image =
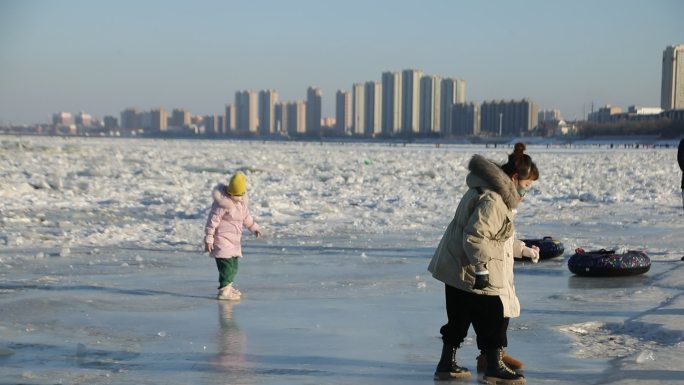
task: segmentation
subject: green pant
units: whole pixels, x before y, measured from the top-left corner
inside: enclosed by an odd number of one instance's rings
[[[232,283],[234,278],[237,273],[238,269],[238,257],[233,257],[229,258],[215,258],[219,274],[219,289],[220,289]]]

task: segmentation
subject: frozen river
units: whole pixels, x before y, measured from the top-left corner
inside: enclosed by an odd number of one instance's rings
[[[470,146],[410,146],[274,143],[31,138],[2,138],[0,177],[0,384],[430,384],[440,350],[439,328],[445,321],[443,286],[428,275],[425,267],[462,194],[467,161],[474,152],[502,161],[509,150]],[[543,175],[521,207],[517,225],[522,236],[551,235],[565,242],[565,256],[538,264],[518,263],[515,282],[522,306],[522,316],[511,321],[509,352],[526,363],[528,384],[684,384],[684,303],[683,222],[674,149],[648,149],[548,148],[531,146],[529,151]],[[237,169],[247,172],[254,216],[264,228],[264,239],[244,238],[245,253],[236,282],[244,294],[240,302],[215,301],[216,276],[214,263],[199,249],[212,186]],[[596,248],[616,246],[647,250],[653,261],[652,270],[641,276],[601,279],[575,277],[567,270],[567,258],[575,247]],[[471,334],[460,354],[461,362],[474,372],[477,352]]]

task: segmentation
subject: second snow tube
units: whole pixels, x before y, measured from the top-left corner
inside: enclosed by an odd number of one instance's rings
[[[549,236],[547,236],[541,239],[523,239],[520,241],[524,242],[527,247],[538,246],[540,254],[539,256],[540,260],[554,258],[560,256],[564,253],[564,245],[559,241]],[[526,257],[522,258],[530,259]]]
[[[579,276],[607,277],[612,276],[624,276],[642,274],[648,271],[652,265],[650,259],[643,251],[630,250],[624,253],[616,254],[615,250],[607,250],[603,249],[596,251],[590,251],[588,252],[578,247],[568,261],[568,267],[571,272]]]

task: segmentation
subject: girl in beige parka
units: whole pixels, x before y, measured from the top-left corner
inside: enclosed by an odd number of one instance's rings
[[[445,284],[448,323],[441,328],[443,343],[442,356],[435,372],[435,379],[441,380],[467,377],[471,374],[467,369],[457,365],[455,352],[467,335],[468,328],[472,324],[477,335],[477,346],[485,353],[488,363],[484,379],[509,384],[524,384],[525,380],[523,376],[511,370],[503,361],[503,347],[507,346],[506,333],[509,318],[519,316],[520,307],[515,291],[513,275],[513,259],[524,255],[538,261],[538,249],[525,247],[524,243],[514,238],[515,230],[513,220],[517,207],[525,192],[538,177],[538,170],[528,155],[524,154],[525,144],[518,143],[506,164],[501,166],[479,155],[474,155],[469,164],[469,173],[465,181],[469,188],[461,200],[453,219],[447,228],[428,267],[433,276]]]

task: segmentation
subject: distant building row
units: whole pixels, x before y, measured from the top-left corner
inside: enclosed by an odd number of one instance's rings
[[[536,104],[526,99],[518,101],[496,101],[481,103],[465,103],[465,81],[458,79],[425,75],[420,71],[411,69],[398,72],[384,72],[380,82],[371,81],[353,84],[351,92],[338,90],[335,97],[335,118],[322,119],[322,94],[319,88],[308,87],[306,99],[281,103],[277,90],[236,91],[234,103],[227,105],[222,113],[203,117],[201,124],[203,133],[218,135],[312,135],[329,134],[380,137],[424,135],[457,136],[477,135],[483,132],[503,135],[524,133],[537,127],[538,109]],[[121,127],[125,129],[148,128],[164,132],[171,127],[187,126],[187,120],[176,119],[176,109],[172,118],[166,118],[163,108],[144,113],[132,108],[121,113]]]

